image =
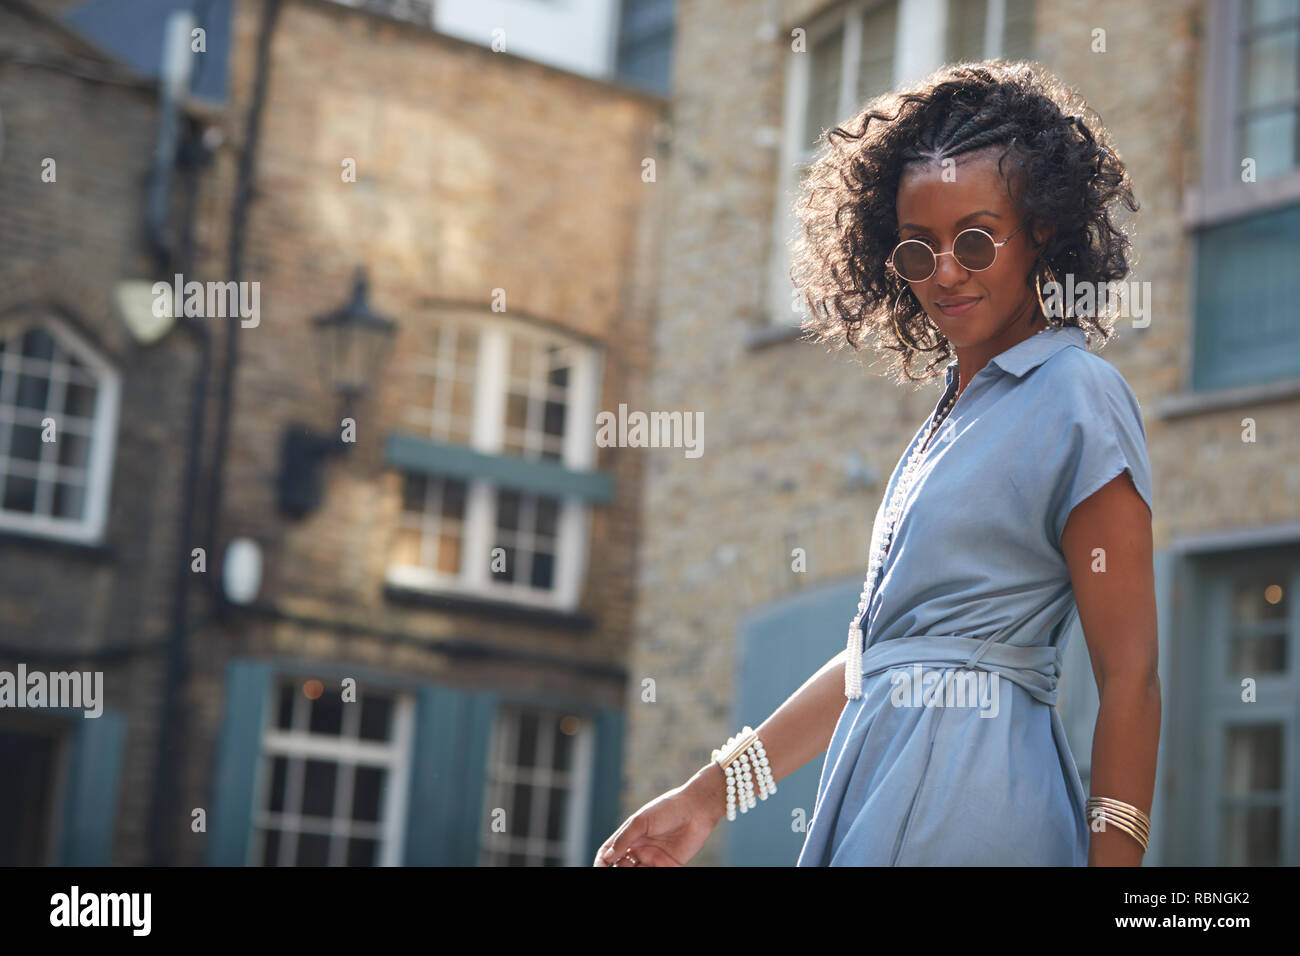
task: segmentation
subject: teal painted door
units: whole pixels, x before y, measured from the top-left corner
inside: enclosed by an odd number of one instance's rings
[[[731,733],[737,733],[746,724],[755,728],[831,658],[844,649],[848,626],[860,598],[862,580],[852,579],[788,597],[742,623],[738,641],[738,670]],[[793,866],[803,845],[807,823],[812,819],[824,753],[777,783],[777,792],[733,821],[722,820],[725,866]]]
[[[122,714],[105,709],[98,718],[85,718],[81,711],[73,711],[68,718],[72,723],[74,733],[67,795],[63,807],[61,838],[57,855],[59,866],[108,866],[112,863],[113,836],[116,820],[125,732],[125,720]]]
[[[227,664],[224,722],[218,747],[213,786],[213,803],[209,819],[207,864],[217,866],[242,866],[246,864],[256,793],[257,771],[266,710],[274,668],[268,661],[236,660]]]
[[[490,692],[466,690],[448,686],[429,686],[421,689],[417,697],[414,746],[407,817],[405,866],[476,866],[481,833],[483,800],[491,733],[499,696]]]
[[[596,739],[591,802],[585,857],[588,864],[593,861],[600,844],[621,825],[622,821],[619,811],[624,731],[624,717],[621,711],[613,709],[601,709],[595,714]]]

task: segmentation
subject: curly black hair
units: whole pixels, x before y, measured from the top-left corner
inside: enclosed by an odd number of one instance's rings
[[[1078,94],[1036,63],[997,59],[946,65],[915,85],[874,98],[851,121],[828,130],[805,179],[796,211],[802,229],[794,245],[790,275],[808,310],[804,339],[860,348],[863,339],[873,340],[877,353],[894,352],[889,368],[899,381],[926,382],[954,355],[950,343],[925,312],[907,283],[884,266],[899,238],[896,204],[900,178],[907,163],[952,157],[994,146],[1004,147],[998,171],[1015,183],[1014,199],[1026,219],[1055,225],[1026,281],[1032,285],[1044,261],[1062,281],[1071,272],[1076,284],[1121,281],[1129,275],[1130,242],[1125,228],[1112,221],[1109,209],[1116,200],[1137,211],[1128,173],[1099,118],[1091,129],[1081,113],[1092,111]],[[1067,316],[1062,321],[1108,342],[1112,333],[1105,316]],[[918,375],[912,363],[922,353],[935,353]]]

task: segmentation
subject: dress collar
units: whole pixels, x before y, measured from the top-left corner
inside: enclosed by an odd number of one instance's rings
[[[1074,325],[1057,329],[1049,329],[1031,336],[990,359],[990,363],[1017,377],[1021,377],[1064,348],[1074,346],[1086,350],[1086,338],[1082,329]],[[957,372],[958,362],[954,359],[945,369],[945,383],[950,385]]]

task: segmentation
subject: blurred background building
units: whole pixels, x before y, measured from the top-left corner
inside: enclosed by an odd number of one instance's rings
[[[687,778],[741,724],[756,725],[839,649],[862,583],[873,517],[892,466],[939,391],[892,387],[869,365],[801,343],[789,265],[797,186],[821,134],[877,94],[948,62],[997,56],[1037,60],[1081,91],[1110,128],[1138,193],[1133,281],[1150,283],[1149,323],[1123,319],[1103,356],[1125,375],[1142,404],[1154,475],[1163,720],[1150,864],[1294,864],[1300,860],[1300,436],[1300,0],[840,0],[708,0],[696,3],[366,0],[0,0],[0,669],[103,670],[106,714],[0,712],[0,760],[24,785],[0,795],[0,863],[584,865],[626,814]],[[813,810],[821,757],[781,782],[776,796],[711,836],[696,863],[792,865]],[[707,453],[595,446],[594,412],[628,407],[704,413]],[[203,281],[261,283],[261,324],[231,318],[151,316],[149,285],[178,273]],[[1059,703],[1086,788],[1098,699],[1077,621]],[[207,42],[201,56],[165,55],[168,16],[188,9]],[[57,421],[59,441],[40,441],[45,418]],[[339,702],[351,677],[360,707]]]
[[[560,865],[586,863],[618,820],[616,803],[643,457],[593,442],[596,410],[644,403],[656,219],[643,159],[660,154],[671,5],[438,4],[351,4],[310,0],[0,3],[0,218],[5,224],[0,279],[0,668],[104,671],[105,715],[6,710],[0,723],[0,762],[25,784],[0,798],[3,863]],[[151,284],[182,281],[259,283],[261,316],[157,318]],[[45,418],[61,430],[57,442],[40,441]],[[55,159],[56,178],[42,182],[43,158]],[[194,18],[167,32],[175,10]]]
[[[646,488],[623,812],[688,778],[730,734],[761,721],[842,647],[868,562],[871,523],[898,455],[939,398],[939,386],[896,388],[863,363],[799,342],[788,259],[797,184],[822,130],[855,114],[867,98],[954,61],[1000,55],[1037,60],[1079,90],[1105,121],[1132,173],[1138,201],[1135,281],[1151,283],[1149,325],[1121,318],[1116,338],[1099,353],[1123,372],[1142,405],[1155,481],[1154,524],[1164,710],[1150,864],[1296,864],[1300,857],[1300,429],[1300,113],[1300,5],[1290,0],[1129,3],[1122,0],[895,0],[843,2],[714,0],[679,6],[672,91],[674,130],[649,406],[700,409],[708,426],[708,452],[697,460],[657,456]],[[696,859],[703,863],[791,865],[815,804],[820,757],[786,779],[758,810],[721,825]],[[1059,704],[1086,789],[1098,697],[1076,617]],[[635,688],[648,675],[658,679],[658,703],[641,703]],[[1257,703],[1243,703],[1243,677],[1256,681]],[[1253,159],[1255,182],[1242,182],[1246,158]],[[794,549],[804,549],[807,571],[798,571]]]

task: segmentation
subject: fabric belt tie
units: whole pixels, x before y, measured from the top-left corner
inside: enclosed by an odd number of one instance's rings
[[[1051,645],[1021,646],[996,643],[997,633],[985,639],[948,635],[915,635],[882,641],[866,649],[862,656],[862,674],[864,678],[901,665],[956,665],[965,669],[979,669],[996,674],[1023,688],[1037,701],[1054,707],[1057,702],[1062,660],[1061,647]]]

